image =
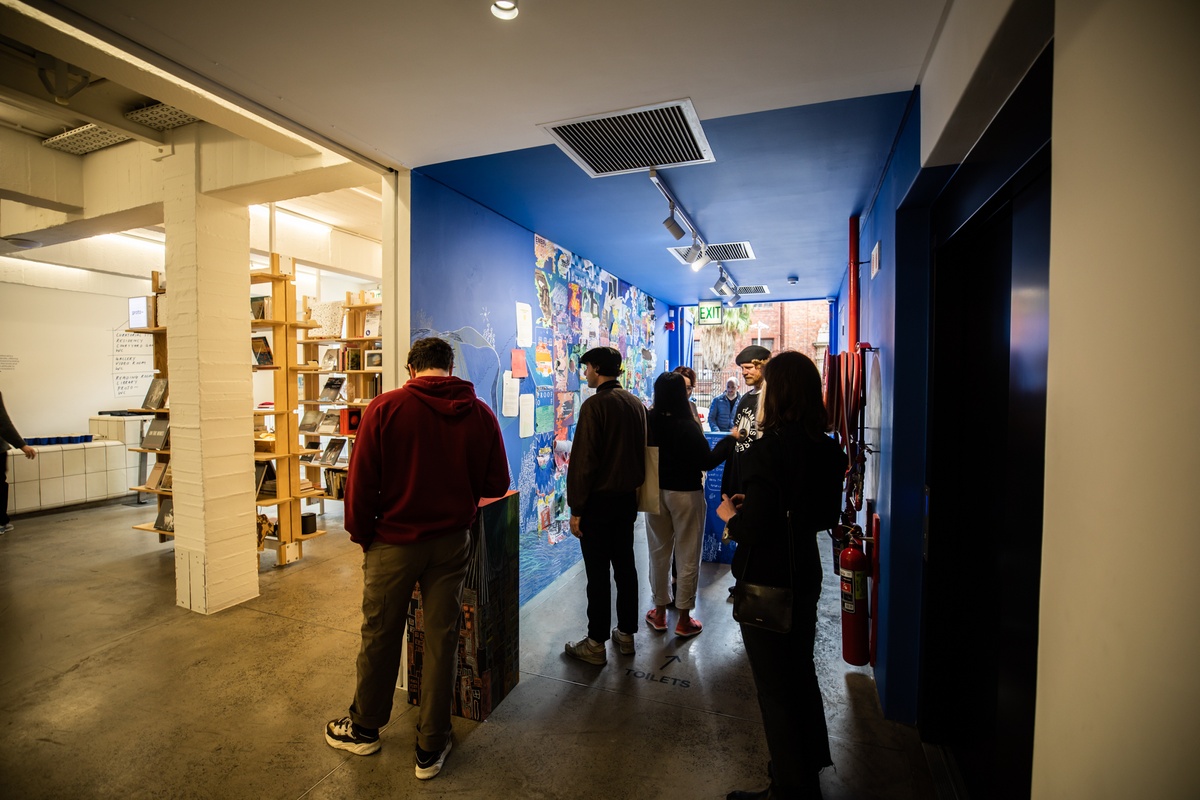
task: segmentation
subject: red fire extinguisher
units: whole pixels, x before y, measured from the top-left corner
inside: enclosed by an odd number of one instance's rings
[[[839,570],[842,604],[842,646],[843,658],[847,663],[858,666],[866,665],[870,661],[869,642],[869,626],[867,592],[868,560],[862,549],[862,541],[855,537],[842,551],[839,558]]]

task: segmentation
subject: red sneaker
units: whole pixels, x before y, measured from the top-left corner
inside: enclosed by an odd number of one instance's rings
[[[703,626],[701,622],[697,619],[689,617],[680,619],[675,628],[675,635],[686,638],[697,635],[702,632]]]
[[[665,631],[667,628],[667,619],[665,609],[659,609],[656,607],[647,612],[645,618],[648,625],[653,629],[657,631]]]

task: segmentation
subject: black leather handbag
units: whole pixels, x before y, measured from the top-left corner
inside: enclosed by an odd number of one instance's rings
[[[794,547],[790,521],[791,515],[789,510],[787,531],[789,550],[789,587],[778,587],[739,581],[735,587],[733,595],[733,617],[737,622],[778,633],[789,633],[792,627],[792,620],[794,577]]]

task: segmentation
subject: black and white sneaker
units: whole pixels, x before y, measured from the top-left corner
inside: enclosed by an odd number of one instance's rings
[[[445,747],[439,752],[424,751],[419,745],[416,746],[415,763],[415,775],[417,779],[426,780],[433,778],[440,772],[446,757],[451,750],[452,740],[448,738]]]
[[[377,752],[381,746],[377,730],[373,732],[354,725],[350,717],[346,716],[342,718],[328,722],[325,731],[325,739],[331,747],[348,751],[358,755],[367,755]]]

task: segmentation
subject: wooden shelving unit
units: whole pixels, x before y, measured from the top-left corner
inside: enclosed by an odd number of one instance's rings
[[[252,321],[252,330],[270,330],[274,364],[269,367],[255,366],[260,370],[268,369],[272,372],[273,390],[273,409],[256,409],[255,418],[274,419],[273,438],[255,439],[255,461],[274,463],[276,492],[273,496],[258,496],[255,502],[258,507],[274,510],[276,518],[274,534],[264,536],[259,549],[276,549],[278,565],[294,562],[303,556],[303,541],[325,534],[326,530],[317,530],[310,534],[303,534],[301,526],[301,504],[304,499],[313,495],[313,490],[301,490],[300,456],[305,452],[298,447],[299,435],[296,411],[300,404],[295,372],[297,368],[298,332],[311,327],[312,322],[298,321],[294,279],[294,263],[285,264],[281,255],[271,253],[269,269],[251,271],[251,284],[269,287],[271,317]]]
[[[168,379],[168,362],[167,329],[160,315],[156,302],[156,325],[138,328],[127,328],[128,332],[150,335],[152,339],[154,378]],[[134,529],[158,534],[159,541],[164,542],[174,537],[174,532],[159,529],[154,526],[164,503],[172,498],[172,492],[168,490],[161,490],[156,487],[139,486],[130,488],[136,491],[156,495],[155,519],[147,524],[133,525]],[[170,463],[170,448],[157,450],[131,447],[130,452],[153,454],[155,463]],[[151,274],[152,291],[157,300],[167,297],[162,273],[153,270]],[[135,413],[153,415],[157,418],[169,418],[169,408],[150,409],[138,408],[128,410]],[[169,407],[170,388],[168,382],[166,403]]]
[[[345,335],[340,337],[301,338],[298,343],[300,354],[297,365],[293,370],[302,386],[299,399],[301,414],[310,409],[318,409],[322,412],[352,410],[360,413],[382,390],[382,368],[366,368],[367,351],[382,355],[382,336],[365,330],[369,316],[380,318],[382,313],[382,302],[371,300],[362,291],[355,295],[348,293],[342,306],[342,330]],[[323,490],[310,496],[311,501],[342,500],[341,493],[329,493],[330,480],[326,472],[345,472],[346,468],[340,464],[333,466],[301,461],[301,468],[307,478]],[[301,447],[306,453],[323,452],[326,442],[334,437],[347,439],[347,447],[343,454],[347,461],[355,438],[355,431],[340,424],[337,433],[304,432],[298,434]],[[329,375],[344,377],[341,394],[336,401],[323,401],[318,398]],[[312,315],[308,298],[304,298],[301,311],[307,320]],[[336,352],[336,364],[330,365],[325,361],[324,353]],[[357,351],[357,361],[352,361],[352,351]]]

